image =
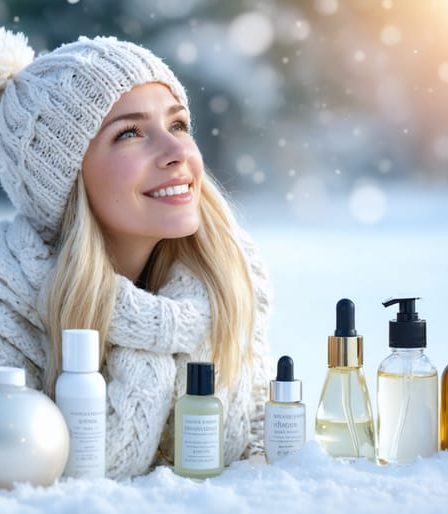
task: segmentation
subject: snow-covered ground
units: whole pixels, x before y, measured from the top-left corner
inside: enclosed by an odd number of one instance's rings
[[[357,304],[357,331],[365,337],[365,371],[375,409],[375,372],[380,360],[387,355],[388,320],[394,318],[395,310],[382,308],[381,301],[393,295],[415,295],[424,298],[418,304],[420,314],[428,323],[428,354],[440,373],[448,363],[448,333],[446,324],[448,305],[448,211],[447,192],[413,191],[389,196],[388,209],[383,221],[371,226],[360,224],[350,218],[342,201],[328,217],[318,224],[304,223],[289,213],[287,204],[267,207],[262,200],[240,199],[238,204],[245,207],[246,225],[259,245],[271,274],[274,292],[273,312],[269,336],[273,359],[287,353],[296,361],[296,375],[303,380],[304,400],[307,406],[308,442],[298,456],[287,459],[276,465],[266,465],[262,459],[235,463],[219,477],[201,482],[180,478],[164,466],[145,476],[121,483],[105,480],[92,482],[68,480],[46,489],[20,485],[12,492],[0,491],[0,514],[139,513],[269,513],[279,511],[309,513],[395,513],[400,510],[406,513],[446,513],[448,506],[448,451],[403,467],[379,467],[369,462],[340,463],[323,454],[313,440],[313,421],[326,369],[326,338],[334,331],[336,301],[347,296]]]
[[[411,466],[380,468],[364,460],[353,464],[337,462],[321,453],[317,443],[309,441],[296,458],[289,457],[279,464],[270,466],[259,460],[237,462],[223,472],[221,476],[201,482],[178,477],[168,467],[160,467],[148,475],[130,481],[119,483],[109,480],[86,481],[73,479],[45,489],[21,485],[11,492],[0,492],[0,513],[5,514],[143,514],[147,513],[168,514],[244,514],[249,513],[268,514],[283,512],[315,514],[336,513],[377,514],[395,514],[400,511],[409,514],[445,514],[448,504],[448,453],[441,453],[429,459],[423,459]]]

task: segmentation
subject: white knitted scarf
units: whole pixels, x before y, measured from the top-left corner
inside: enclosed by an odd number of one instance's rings
[[[117,275],[117,295],[108,337],[109,347],[105,372],[108,383],[108,420],[107,463],[109,476],[116,477],[134,475],[144,472],[151,463],[172,404],[176,369],[173,354],[180,352],[189,354],[208,338],[210,327],[210,310],[207,293],[203,284],[191,274],[185,266],[178,264],[172,268],[168,283],[155,295],[137,288],[123,276]],[[50,348],[42,319],[36,307],[39,290],[55,262],[51,250],[24,216],[18,214],[14,220],[0,222],[0,364],[26,368],[28,385],[42,389],[43,373],[47,360],[46,355]]]
[[[209,360],[211,356],[210,334],[211,322],[210,306],[205,286],[183,265],[178,263],[173,266],[167,283],[156,295],[140,289],[123,276],[117,275],[117,294],[111,324],[108,335],[109,346],[104,373],[107,383],[107,475],[115,479],[144,474],[154,462],[159,444],[163,455],[170,457],[173,447],[173,405],[177,397],[185,393],[187,360]],[[39,290],[55,262],[55,257],[25,216],[17,215],[13,222],[0,222],[0,365],[20,366],[26,369],[28,385],[41,390],[49,345],[43,322],[36,305]],[[217,392],[224,405],[225,464],[228,464],[242,455],[260,451],[263,429],[263,417],[268,381],[271,372],[267,363],[266,330],[268,311],[268,290],[263,266],[250,243],[246,240],[243,245],[249,263],[257,300],[257,312],[253,348],[253,361],[251,366],[245,366],[236,386],[231,390],[225,389]]]

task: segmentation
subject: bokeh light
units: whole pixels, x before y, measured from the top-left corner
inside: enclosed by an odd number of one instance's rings
[[[274,31],[270,19],[260,12],[254,11],[244,13],[234,18],[229,27],[228,32],[228,37],[231,44],[234,49],[243,55],[253,57],[262,54],[272,45],[274,38]]]
[[[366,184],[355,187],[350,196],[349,203],[350,212],[354,219],[359,222],[365,224],[373,224],[377,223],[384,218],[386,211],[386,198],[381,188],[373,184]]]

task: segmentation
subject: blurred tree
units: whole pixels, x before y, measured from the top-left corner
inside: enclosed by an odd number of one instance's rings
[[[98,34],[114,35],[143,44],[168,61],[189,91],[198,140],[206,162],[228,189],[249,190],[255,187],[285,197],[303,178],[312,177],[329,191],[344,191],[363,179],[394,182],[400,180],[445,183],[448,158],[448,100],[448,49],[445,35],[448,22],[447,2],[408,0],[276,0],[244,0],[229,2],[208,0],[0,0],[0,23],[10,29],[24,31],[35,50],[44,51],[75,39],[81,34],[93,37]]]

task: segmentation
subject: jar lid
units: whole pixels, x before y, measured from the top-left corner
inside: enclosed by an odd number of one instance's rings
[[[0,385],[9,385],[21,387],[25,386],[26,379],[25,374],[25,370],[21,368],[0,366]]]

